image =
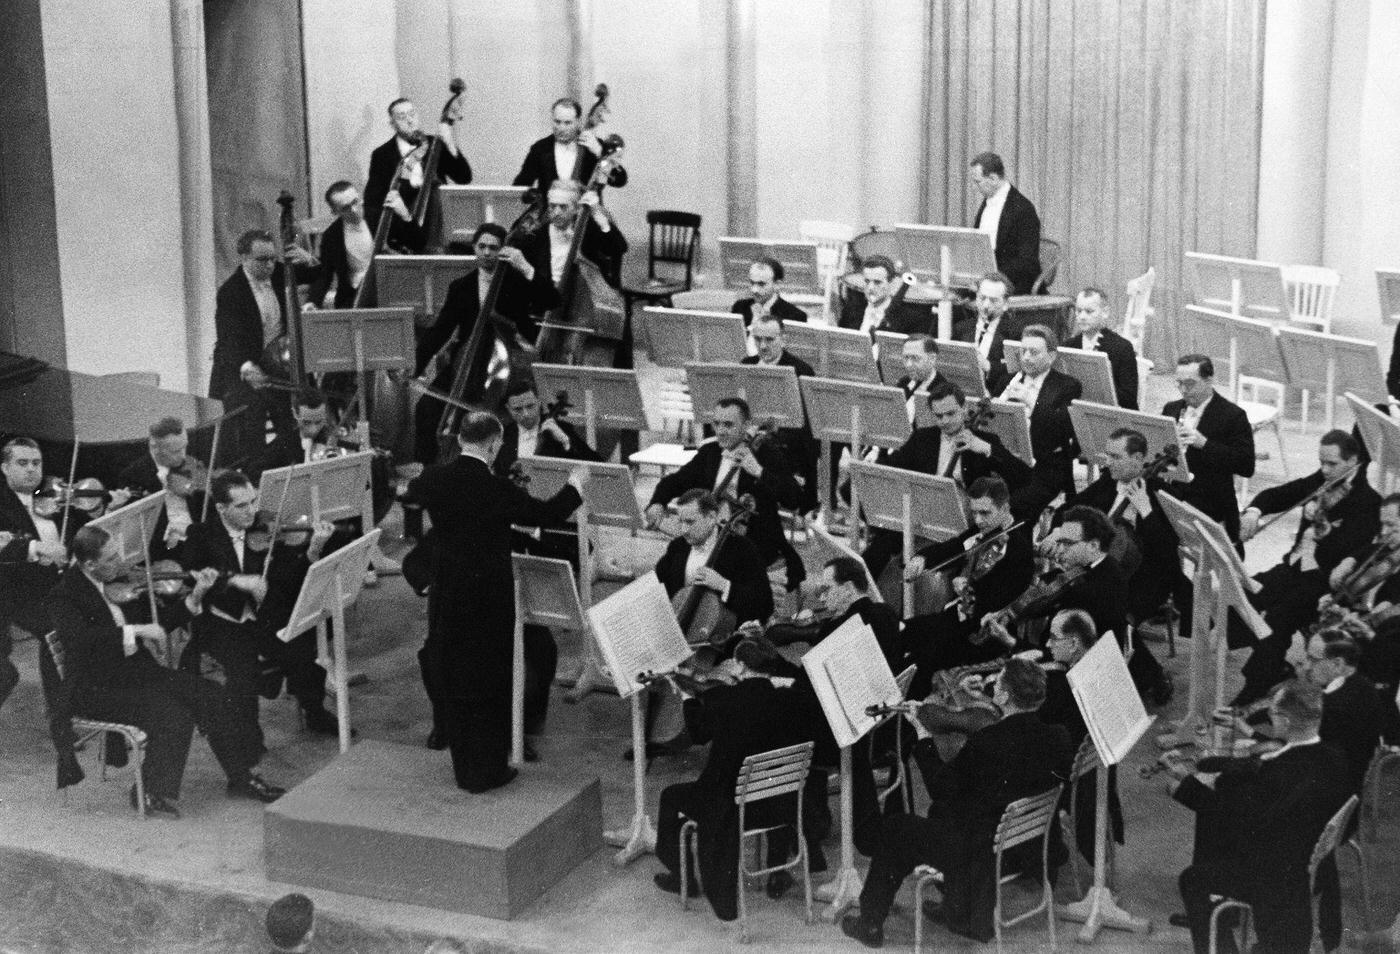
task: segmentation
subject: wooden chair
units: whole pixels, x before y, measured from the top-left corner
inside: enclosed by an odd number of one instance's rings
[[[827,300],[831,300],[837,289],[837,284],[847,272],[851,243],[856,235],[856,228],[841,223],[817,220],[805,220],[799,223],[799,235],[803,240],[816,242],[818,246],[818,264]]]
[[[995,866],[994,870],[995,886],[994,925],[998,954],[1003,950],[1002,929],[1015,925],[1041,912],[1046,911],[1052,950],[1055,945],[1055,915],[1053,903],[1053,888],[1049,874],[1048,855],[1050,828],[1063,791],[1063,785],[1058,785],[1043,793],[1014,801],[1006,807],[994,835]],[[1006,850],[1038,838],[1042,843],[1042,898],[1036,906],[1011,918],[1002,920],[1002,886],[1016,879],[1019,873],[1002,874],[1003,855]],[[943,880],[943,874],[927,864],[915,869],[915,954],[921,954],[923,891],[926,884]]]
[[[698,248],[702,217],[698,214],[671,210],[650,210],[646,215],[649,230],[647,278],[644,282],[624,283],[622,290],[626,312],[630,316],[634,303],[640,301],[649,305],[662,304],[669,307],[673,306],[673,295],[691,290],[695,255]],[[657,264],[669,265],[678,270],[683,269],[683,279],[668,278],[658,275]]]
[[[1059,265],[1062,259],[1062,247],[1059,241],[1041,237],[1039,250],[1041,265],[1041,271],[1032,286],[1032,294],[1041,295],[1047,294],[1056,277]]]
[[[800,867],[803,878],[807,923],[813,920],[811,883],[806,844],[802,827],[803,790],[812,759],[814,743],[807,742],[745,757],[736,782],[734,800],[738,808],[739,861],[737,871],[738,906],[741,942],[748,943],[745,879]],[[746,868],[745,851],[748,839],[756,839],[760,859],[765,855],[767,833],[789,826],[793,828],[798,847],[797,858],[782,864],[756,869]],[[746,808],[760,801],[796,793],[796,811],[792,821],[750,829],[746,823]],[[686,910],[688,897],[689,853],[697,841],[698,829],[694,820],[687,820],[680,830],[681,906]]]
[[[1125,289],[1125,301],[1121,334],[1132,343],[1139,354],[1143,351],[1146,325],[1149,318],[1154,312],[1150,304],[1152,292],[1155,284],[1155,268],[1149,267],[1145,273],[1127,282]]]
[[[1338,271],[1326,267],[1294,265],[1282,267],[1283,278],[1290,298],[1290,321],[1330,335],[1334,301],[1341,277]]]
[[[1286,480],[1290,477],[1290,471],[1281,431],[1281,423],[1284,411],[1286,389],[1283,383],[1246,375],[1239,375],[1236,391],[1236,402],[1246,413],[1252,429],[1256,435],[1266,428],[1273,430],[1278,447],[1279,461]],[[1242,478],[1242,493],[1248,494],[1249,478]],[[1256,454],[1258,459],[1269,459],[1269,453]]]

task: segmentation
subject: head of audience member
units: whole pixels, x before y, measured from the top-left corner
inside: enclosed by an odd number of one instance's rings
[[[1111,433],[1105,447],[1106,466],[1112,479],[1120,483],[1128,483],[1140,477],[1145,469],[1148,444],[1144,434],[1134,429],[1120,426]]]
[[[1002,317],[1008,306],[1009,296],[1012,286],[1008,277],[998,271],[982,276],[978,283],[975,301],[975,307],[979,320],[989,323]]]
[[[580,103],[573,98],[565,97],[556,100],[551,106],[552,124],[552,136],[558,144],[570,144],[578,139],[582,129],[582,108]],[[568,170],[560,170],[561,174]]]
[[[985,199],[993,197],[1006,181],[1005,167],[1002,158],[997,154],[989,151],[978,154],[969,162],[970,181],[978,193]]]
[[[250,279],[256,282],[267,282],[271,280],[279,259],[277,247],[270,233],[262,229],[249,229],[240,235],[235,246],[243,268]]]
[[[1360,442],[1349,432],[1334,428],[1320,438],[1319,451],[1319,468],[1324,481],[1345,479],[1353,468],[1357,465],[1361,450]]]
[[[26,437],[18,437],[10,440],[0,450],[0,471],[4,476],[8,487],[12,492],[28,494],[35,492],[41,485],[43,478],[43,455],[36,441]]]
[[[1055,333],[1046,326],[1038,324],[1030,324],[1021,333],[1020,363],[1023,374],[1033,378],[1038,377],[1049,371],[1055,359],[1058,343]]]
[[[314,904],[307,896],[297,893],[290,893],[276,900],[270,907],[266,916],[266,930],[275,950],[284,954],[299,954],[308,950],[314,936]]]
[[[488,273],[493,271],[505,242],[507,230],[497,223],[484,223],[477,228],[471,238],[472,251],[476,258],[478,268]]]
[[[1115,533],[1114,529],[1104,514],[1098,510],[1087,506],[1072,506],[1065,511],[1056,538],[1060,546],[1060,562],[1068,569],[1087,568],[1095,564],[1107,554]]]
[[[1107,328],[1112,318],[1109,308],[1108,293],[1097,287],[1091,286],[1083,289],[1075,299],[1075,317],[1078,330],[1085,336],[1092,337]]]
[[[329,411],[323,395],[318,392],[307,389],[298,392],[295,403],[294,415],[301,439],[324,440],[329,422]]]
[[[764,315],[754,319],[750,325],[749,334],[760,362],[766,364],[776,364],[781,358],[785,349],[784,325],[782,319],[772,315]]]
[[[768,307],[778,295],[778,284],[786,277],[782,264],[775,259],[762,257],[751,265],[749,271],[749,284],[751,296],[755,303]]]
[[[718,502],[711,492],[697,488],[693,488],[683,493],[677,500],[677,508],[678,522],[681,533],[692,547],[699,547],[705,544],[715,531],[719,514]]]
[[[868,304],[877,306],[890,297],[894,289],[894,281],[896,274],[894,262],[885,255],[873,255],[863,262],[861,271],[865,298]]]
[[[547,212],[551,225],[560,230],[567,231],[573,227],[581,195],[581,189],[578,184],[570,180],[561,179],[556,181],[549,186],[547,193]]]
[[[148,446],[150,454],[157,466],[167,468],[179,468],[185,461],[188,449],[188,435],[183,421],[174,417],[164,417],[152,424],[148,430]]]
[[[1323,695],[1321,687],[1309,680],[1293,679],[1283,684],[1272,696],[1269,708],[1270,720],[1275,734],[1291,742],[1303,742],[1317,737],[1322,717]]]
[[[541,407],[537,391],[532,382],[525,380],[519,380],[511,383],[507,389],[505,402],[506,408],[514,422],[521,431],[531,432],[539,427],[541,418]]]
[[[1306,671],[1308,680],[1324,689],[1335,680],[1348,678],[1356,672],[1360,657],[1360,646],[1350,635],[1336,628],[1328,628],[1315,633],[1307,640],[1306,649],[1307,658]]]
[[[391,102],[388,108],[389,120],[396,136],[410,142],[415,142],[420,130],[420,122],[418,112],[412,101],[404,97],[400,97]]]
[[[235,532],[244,531],[253,526],[257,517],[257,491],[247,476],[236,470],[225,470],[213,475],[210,486],[210,495],[216,511],[228,529]]]
[[[717,444],[725,451],[732,450],[747,438],[751,416],[750,407],[744,399],[736,397],[722,399],[716,403],[712,423]]]
[[[919,385],[931,380],[937,373],[939,346],[932,336],[921,334],[915,334],[906,339],[902,346],[902,360],[904,369],[910,380]]]
[[[347,225],[357,226],[364,221],[363,201],[359,191],[350,181],[340,180],[333,183],[325,192],[325,199],[333,214]]]
[[[974,526],[979,533],[1003,529],[1010,526],[1012,522],[1010,507],[1010,491],[1004,480],[998,476],[991,475],[977,478],[972,482],[967,491],[972,519]]]
[[[81,571],[100,584],[111,582],[123,572],[120,547],[107,531],[99,527],[87,525],[75,532],[72,545],[73,559]]]
[[[1093,619],[1086,611],[1078,609],[1060,610],[1052,619],[1047,645],[1054,661],[1069,669],[1097,642],[1098,634]]]
[[[1379,512],[1379,537],[1381,542],[1389,547],[1400,547],[1400,493],[1388,495],[1382,499]]]
[[[1200,354],[1188,354],[1178,358],[1175,372],[1176,384],[1186,404],[1192,407],[1199,407],[1206,403],[1214,392],[1214,366],[1210,357]]]
[[[992,700],[1008,715],[1016,713],[1038,711],[1046,697],[1046,676],[1040,666],[1030,660],[1014,657],[1009,659],[996,681]]]
[[[501,446],[503,429],[499,420],[494,414],[475,410],[464,412],[459,420],[456,436],[460,450],[464,453],[482,459],[489,465],[493,463]]]
[[[866,565],[858,559],[842,556],[828,561],[822,570],[822,600],[827,611],[837,615],[843,614],[858,600],[869,595]]]
[[[960,386],[950,381],[943,381],[930,388],[928,395],[928,403],[930,415],[934,424],[945,437],[954,437],[966,427],[966,397]]]

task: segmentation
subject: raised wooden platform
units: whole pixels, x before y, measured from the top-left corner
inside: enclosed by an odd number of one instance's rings
[[[392,743],[365,740],[269,806],[264,817],[264,860],[269,880],[503,919],[513,918],[600,847],[603,824],[599,779],[530,765],[513,784],[480,796],[453,788],[447,753]]]

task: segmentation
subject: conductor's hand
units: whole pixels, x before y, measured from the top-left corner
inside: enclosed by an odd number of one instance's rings
[[[711,567],[700,566],[691,576],[688,582],[692,585],[702,586],[720,592],[726,588],[728,581]]]
[[[755,478],[761,477],[763,469],[750,447],[744,444],[740,444],[730,452],[730,456],[740,468]]]
[[[219,572],[210,566],[194,572],[194,583],[190,597],[191,601],[197,604],[201,602],[205,596],[218,580]]]
[[[906,581],[911,581],[916,579],[925,571],[926,563],[922,556],[914,555],[905,565],[903,576]]]
[[[657,503],[653,503],[646,508],[644,515],[647,529],[658,529],[667,509],[664,505]]]
[[[255,601],[260,603],[266,596],[268,589],[268,581],[258,574],[236,574],[229,577],[228,582],[230,586],[253,596]]]
[[[400,220],[408,222],[413,216],[406,206],[400,194],[396,191],[390,191],[386,197],[384,204],[386,208],[393,212]]]
[[[321,558],[326,544],[331,538],[335,531],[335,526],[331,521],[321,520],[314,525],[312,535],[308,544],[307,556],[308,562],[315,562]]]
[[[1241,514],[1240,538],[1242,542],[1247,542],[1258,533],[1261,513],[1258,509],[1250,507]]]
[[[969,452],[982,456],[990,456],[992,448],[991,444],[976,435],[970,430],[965,429],[953,438],[954,449]]]

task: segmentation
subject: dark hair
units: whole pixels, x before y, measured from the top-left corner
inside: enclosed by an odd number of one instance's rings
[[[832,570],[833,576],[838,584],[851,583],[859,592],[868,592],[869,583],[865,564],[858,559],[847,556],[839,556],[828,561],[824,566]]]
[[[508,234],[507,230],[500,224],[492,222],[488,222],[480,225],[472,234],[470,242],[474,246],[483,234],[489,234],[494,236],[504,243]]]
[[[526,377],[516,377],[510,381],[504,396],[507,401],[511,398],[527,393],[533,394],[538,397],[538,390],[533,380]]]
[[[969,163],[969,167],[975,166],[980,167],[984,175],[996,175],[1005,177],[1005,166],[1001,157],[996,153],[989,151],[985,151],[976,155]]]
[[[751,265],[760,265],[768,267],[772,273],[774,282],[778,282],[784,280],[785,276],[785,271],[781,262],[774,258],[767,256],[756,259]]]
[[[873,268],[884,268],[887,280],[894,278],[897,272],[895,264],[888,256],[878,254],[870,256],[861,262],[861,270]]]
[[[334,206],[333,197],[338,194],[355,188],[354,184],[344,179],[333,182],[327,189],[324,194],[324,198],[328,205]]]
[[[919,333],[910,335],[905,341],[904,345],[913,342],[920,344],[924,353],[936,355],[939,354],[939,346],[936,340],[933,336]]]
[[[1355,668],[1359,663],[1361,652],[1360,645],[1348,634],[1336,629],[1329,628],[1320,631],[1316,634],[1323,642],[1323,659],[1340,659],[1351,668]]]
[[[325,397],[322,392],[308,388],[303,388],[296,393],[295,402],[297,407],[313,409],[324,407],[326,403]]]
[[[1093,646],[1097,641],[1099,637],[1098,631],[1091,615],[1082,609],[1066,609],[1056,613],[1052,620],[1052,626],[1055,619],[1060,619],[1060,628],[1063,633],[1076,639],[1087,649]]]
[[[236,251],[240,256],[249,254],[254,244],[258,242],[264,242],[275,245],[273,238],[269,232],[260,228],[247,229],[236,239]]]
[[[954,399],[959,406],[966,406],[966,395],[962,388],[954,382],[949,380],[943,380],[931,387],[927,395],[927,401],[930,406],[936,402],[950,397]]]
[[[1080,296],[1092,295],[1097,297],[1104,307],[1108,307],[1110,303],[1108,293],[1103,289],[1096,286],[1085,286],[1079,293]]]
[[[0,451],[0,462],[8,463],[11,459],[12,455],[12,450],[16,448],[25,448],[36,451],[42,451],[37,442],[31,438],[25,437],[16,437],[5,443]]]
[[[1021,338],[1023,342],[1028,337],[1039,337],[1044,341],[1048,352],[1055,352],[1058,347],[1058,338],[1054,331],[1044,324],[1028,324],[1022,331]]]
[[[1320,440],[1320,445],[1335,446],[1344,459],[1350,461],[1354,460],[1359,456],[1361,449],[1360,442],[1350,433],[1340,429],[1333,429],[1324,434]]]
[[[676,502],[678,506],[695,504],[702,513],[711,514],[717,514],[719,507],[717,498],[711,491],[700,488],[691,488],[680,495]]]
[[[1293,679],[1285,683],[1274,695],[1272,701],[1273,706],[1292,723],[1295,733],[1305,733],[1310,729],[1314,729],[1321,723],[1324,697],[1321,688],[1305,680]]]
[[[1069,507],[1063,514],[1062,523],[1075,523],[1080,525],[1084,541],[1097,543],[1102,551],[1106,553],[1115,535],[1115,530],[1104,514],[1096,508],[1080,505]]]
[[[181,419],[171,416],[167,416],[158,420],[148,428],[149,438],[157,440],[185,433],[185,425]]]
[[[728,408],[730,407],[738,409],[743,420],[748,421],[751,417],[751,410],[747,401],[742,398],[736,396],[723,398],[716,402],[715,408]]]
[[[82,564],[98,559],[110,538],[110,533],[98,526],[85,525],[77,530],[73,538],[72,547],[73,557],[77,563]]]
[[[210,497],[215,504],[229,504],[232,490],[237,487],[253,487],[250,479],[240,471],[231,469],[218,471],[212,478],[210,484]]]
[[[1119,427],[1109,434],[1109,441],[1120,439],[1125,440],[1125,448],[1128,454],[1146,455],[1148,451],[1148,441],[1141,432],[1129,427]]]
[[[576,118],[582,118],[583,112],[581,105],[577,100],[571,97],[562,97],[555,100],[551,105],[551,113],[560,106],[569,106],[574,112]]]
[[[1210,357],[1196,352],[1178,357],[1176,365],[1180,367],[1193,364],[1198,366],[1197,373],[1202,379],[1214,377],[1214,366]]]
[[[392,100],[387,109],[387,113],[392,116],[393,110],[399,105],[405,103],[412,105],[412,101],[406,97],[400,97]]]
[[[307,896],[297,893],[290,893],[273,902],[266,915],[266,928],[270,939],[279,948],[294,948],[303,943],[313,927],[314,915],[314,904]]]
[[[772,313],[768,313],[754,318],[752,323],[765,322],[777,324],[780,335],[785,331],[785,325],[782,318]]]
[[[1023,710],[1036,710],[1043,704],[1046,694],[1046,675],[1038,664],[1025,659],[1013,657],[1007,661],[1000,678],[1011,703],[1017,708]]]
[[[499,419],[493,414],[481,411],[465,411],[460,419],[456,435],[459,441],[468,444],[483,444],[501,435],[503,429]]]
[[[978,282],[979,288],[981,283],[990,281],[1003,285],[1003,296],[1009,297],[1014,287],[1010,279],[1003,273],[999,271],[992,271],[981,276]]]
[[[1011,498],[1009,488],[1004,479],[996,475],[980,476],[972,482],[967,491],[968,500],[990,498],[997,507],[1005,507]]]

